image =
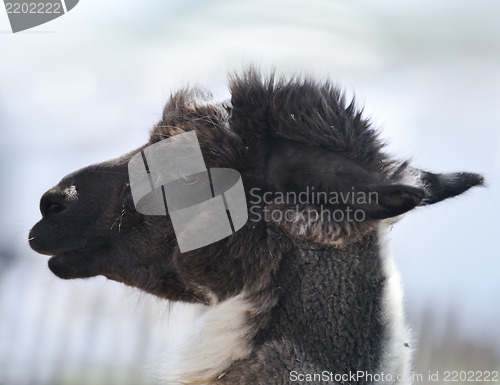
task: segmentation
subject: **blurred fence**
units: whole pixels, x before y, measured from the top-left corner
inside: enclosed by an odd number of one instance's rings
[[[145,385],[157,383],[148,374],[147,369],[169,341],[188,327],[194,314],[186,308],[170,308],[162,302],[147,295],[139,295],[133,290],[104,279],[64,281],[57,279],[50,274],[42,257],[20,260],[3,267],[0,273],[0,385]],[[433,313],[428,312],[415,317],[410,323],[416,328],[417,348],[414,365],[416,373],[422,374],[421,381],[415,382],[422,385],[442,383],[444,371],[489,371],[500,370],[499,349],[487,341],[467,340],[456,330],[454,317],[450,316],[443,330],[438,333],[433,326]],[[169,313],[175,311],[184,317],[181,326],[166,320]],[[429,372],[439,372],[441,380],[437,382],[429,379]],[[487,384],[500,384],[500,381],[491,382]],[[453,384],[470,384],[458,381]]]
[[[476,384],[500,384],[500,348],[497,341],[497,335],[488,336],[484,330],[478,330],[475,337],[466,335],[458,329],[461,318],[458,309],[450,309],[446,319],[437,321],[435,312],[429,309],[420,314],[415,314],[410,319],[410,323],[415,326],[416,348],[413,365],[415,373],[420,375],[416,383],[420,385],[455,384],[467,385]]]
[[[166,321],[170,309],[163,303],[147,295],[141,295],[126,287],[100,278],[88,280],[63,281],[51,276],[42,257],[36,262],[28,259],[4,266],[0,274],[0,385],[89,385],[93,384],[142,385],[155,383],[154,378],[148,377],[146,369],[155,357],[159,357],[169,337],[173,338],[179,328]]]

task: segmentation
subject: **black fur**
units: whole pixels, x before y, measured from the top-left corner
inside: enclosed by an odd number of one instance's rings
[[[329,83],[319,83],[309,80],[262,79],[251,69],[241,77],[233,76],[231,83],[231,103],[227,105],[195,104],[201,92],[184,90],[172,96],[165,108],[161,122],[151,131],[150,144],[186,131],[196,130],[206,166],[234,168],[241,173],[253,219],[234,235],[209,246],[181,254],[168,216],[145,216],[134,211],[128,179],[127,162],[139,149],[116,160],[88,167],[69,175],[41,198],[42,219],[30,232],[30,244],[35,251],[52,256],[48,266],[58,276],[65,279],[102,275],[170,300],[209,303],[215,295],[220,302],[244,291],[259,310],[247,316],[253,350],[248,358],[235,362],[211,382],[215,384],[289,384],[289,371],[317,373],[326,370],[337,373],[361,370],[373,373],[380,369],[383,358],[383,345],[388,336],[387,320],[383,316],[383,291],[386,278],[379,253],[377,229],[381,219],[395,217],[423,204],[430,204],[461,193],[471,187],[482,183],[481,177],[474,174],[441,175],[422,172],[420,182],[408,186],[404,181],[408,173],[416,171],[406,163],[391,159],[384,153],[376,132],[354,107],[354,102],[347,104],[339,91]],[[298,216],[293,221],[262,216],[268,209],[283,212],[292,209],[307,213],[324,208],[346,214],[351,210],[361,210],[366,216],[360,221],[335,220],[323,217],[312,221]],[[371,202],[347,202],[313,201],[313,191],[340,194],[374,192],[378,200]],[[281,193],[305,191],[309,202],[284,202],[279,199]],[[64,188],[75,185],[79,200],[64,200]],[[262,200],[269,191],[272,200]],[[249,202],[252,195],[258,203]]]
[[[433,204],[449,197],[453,197],[462,193],[474,186],[480,186],[484,184],[484,178],[480,175],[472,173],[460,172],[461,173],[440,174],[436,174],[428,172],[422,172],[422,180],[427,192],[425,199],[420,203],[425,204]]]

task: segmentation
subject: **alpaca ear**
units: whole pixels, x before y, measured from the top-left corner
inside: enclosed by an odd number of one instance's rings
[[[365,219],[374,220],[391,218],[405,213],[411,210],[420,204],[425,195],[425,191],[420,188],[399,184],[381,184],[379,185],[373,185],[353,187],[355,198],[350,206],[352,210],[363,211]],[[363,199],[364,197],[369,199]]]
[[[402,214],[412,209],[421,203],[425,196],[425,190],[419,186],[412,186],[383,180],[375,171],[370,170],[339,154],[317,148],[308,147],[288,140],[282,140],[269,161],[268,175],[271,188],[276,192],[285,193],[299,194],[303,197],[302,202],[332,211],[339,210],[349,213],[357,211],[364,220],[373,220],[391,218]]]
[[[475,186],[484,186],[484,179],[480,174],[461,172],[457,173],[437,174],[420,170],[420,178],[426,194],[420,205],[427,205],[436,203],[448,198],[456,196]]]

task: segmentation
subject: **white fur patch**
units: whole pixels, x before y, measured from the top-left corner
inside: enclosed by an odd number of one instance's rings
[[[403,292],[401,287],[400,276],[398,271],[387,247],[386,236],[386,227],[382,223],[379,228],[379,251],[386,279],[383,296],[383,311],[388,335],[383,344],[383,351],[381,367],[378,372],[391,373],[395,380],[392,384],[404,385],[408,385],[412,383],[411,376],[411,359],[413,343],[411,339],[409,330],[406,323],[403,306]]]
[[[70,186],[63,190],[63,194],[65,195],[65,198],[67,201],[78,200],[78,193],[75,186],[73,185]]]
[[[248,315],[255,312],[255,306],[246,299],[245,292],[214,305],[209,306],[206,312],[198,318],[193,328],[188,332],[186,336],[168,350],[162,361],[159,375],[161,384],[204,384],[223,375],[225,370],[236,360],[247,357],[252,350],[249,342],[254,332],[247,322]]]
[[[408,166],[405,171],[406,171],[402,177],[398,182],[402,184],[419,188],[425,188],[425,187],[422,181],[422,171],[418,169],[411,167]]]

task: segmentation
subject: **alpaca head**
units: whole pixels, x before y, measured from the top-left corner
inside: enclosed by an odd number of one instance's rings
[[[471,187],[482,183],[482,177],[471,173],[433,174],[412,168],[406,163],[390,159],[384,152],[376,133],[351,104],[347,105],[338,90],[328,84],[319,84],[309,81],[263,81],[250,71],[245,76],[231,80],[231,104],[197,103],[194,99],[199,93],[182,91],[173,96],[165,108],[162,120],[152,131],[148,144],[118,159],[87,167],[68,175],[42,196],[40,204],[42,219],[30,231],[30,245],[36,251],[50,256],[49,267],[57,276],[67,279],[102,275],[168,299],[208,303],[232,296],[247,288],[258,291],[268,286],[285,250],[306,244],[321,247],[342,248],[369,233],[379,221],[394,219],[419,205],[431,204],[461,193]],[[240,172],[247,199],[248,222],[234,234],[215,243],[184,253],[180,251],[169,213],[165,215],[145,215],[138,212],[134,204],[128,172],[129,161],[147,147],[162,140],[191,131],[196,131],[206,168],[231,168]]]

